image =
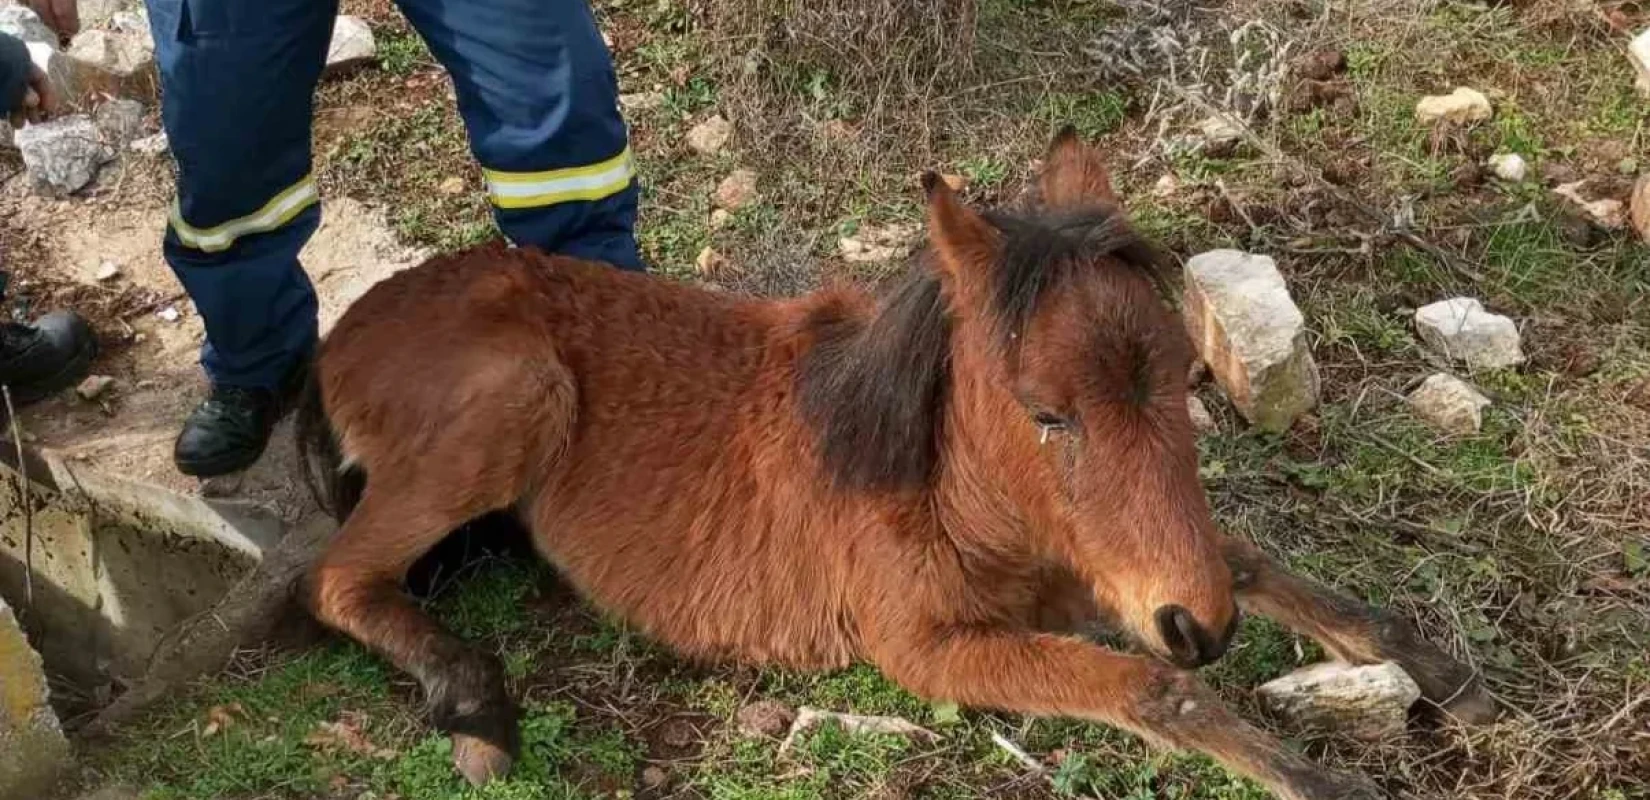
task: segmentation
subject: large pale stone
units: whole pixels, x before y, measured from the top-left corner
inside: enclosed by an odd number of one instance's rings
[[[1629,59],[1637,74],[1635,85],[1640,94],[1650,99],[1650,29],[1646,29],[1638,34],[1631,42],[1628,49]]]
[[[1490,400],[1469,384],[1451,375],[1440,373],[1430,376],[1408,396],[1407,401],[1419,417],[1436,429],[1449,434],[1469,434],[1479,432],[1482,424],[1482,410],[1492,404]]]
[[[27,43],[39,43],[56,47],[59,37],[40,18],[33,10],[21,5],[8,4],[0,7],[0,32],[6,33]]]
[[[376,41],[370,26],[362,19],[348,15],[342,15],[336,18],[326,61],[326,69],[329,74],[344,72],[373,62],[376,58]]]
[[[158,85],[153,43],[149,29],[145,26],[86,30],[75,36],[67,51],[67,57],[73,62],[74,92],[77,97],[95,93],[152,99],[157,96]]]
[[[1630,201],[1630,211],[1631,225],[1641,240],[1650,244],[1650,173],[1646,173],[1636,181]]]
[[[734,171],[721,181],[715,192],[715,200],[718,208],[735,211],[747,205],[758,196],[758,176],[754,171],[747,169],[740,169]]]
[[[1185,267],[1185,312],[1189,332],[1202,357],[1239,412],[1253,424],[1266,430],[1283,431],[1318,402],[1319,372],[1307,345],[1303,316],[1294,303],[1272,258],[1233,250],[1216,250],[1193,257]]]
[[[839,240],[839,250],[844,260],[854,263],[873,263],[899,260],[908,256],[916,247],[920,241],[923,229],[919,223],[893,223],[882,226],[863,226],[852,236],[844,237]]]
[[[55,713],[49,704],[48,686],[41,659],[28,641],[10,607],[0,598],[0,797],[13,798],[43,797],[67,762],[69,748]]]
[[[1485,311],[1479,300],[1473,298],[1457,297],[1428,305],[1416,311],[1415,322],[1420,337],[1429,347],[1446,356],[1463,362],[1474,369],[1494,369],[1510,367],[1523,363],[1525,359],[1517,326],[1510,318]]]
[[[1364,666],[1354,666],[1339,662],[1327,662],[1308,666],[1267,683],[1257,689],[1262,704],[1275,714],[1301,727],[1338,731],[1359,739],[1376,740],[1400,733],[1404,730],[1408,709],[1421,695],[1419,687],[1397,664],[1390,662]]]
[[[1418,121],[1425,124],[1433,124],[1441,121],[1453,124],[1462,125],[1488,120],[1493,114],[1493,109],[1487,97],[1479,91],[1465,87],[1458,87],[1448,95],[1428,96],[1418,102],[1415,113]]]
[[[113,157],[113,151],[104,143],[102,134],[87,115],[74,115],[24,127],[16,132],[15,141],[37,191],[52,196],[64,196],[79,190],[92,181],[101,165]]]

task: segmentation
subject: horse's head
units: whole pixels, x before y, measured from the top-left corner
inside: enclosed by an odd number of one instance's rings
[[[1041,206],[1027,215],[979,214],[962,204],[941,180],[926,178],[929,233],[955,321],[953,358],[972,362],[981,392],[953,392],[954,410],[1002,473],[995,479],[1044,548],[1070,566],[1142,644],[1182,665],[1196,666],[1222,655],[1237,621],[1231,578],[1199,479],[1194,435],[1187,409],[1187,374],[1193,355],[1180,320],[1161,298],[1155,253],[1127,227],[1100,155],[1067,130],[1052,143],[1040,184]],[[1001,389],[1014,399],[1004,415]],[[956,364],[956,379],[964,381],[964,364]]]

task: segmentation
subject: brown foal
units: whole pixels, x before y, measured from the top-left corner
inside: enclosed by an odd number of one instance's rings
[[[407,567],[457,526],[488,511],[511,510],[528,527],[539,550],[590,600],[689,657],[827,670],[866,659],[914,693],[974,706],[1103,721],[1169,746],[1203,751],[1287,797],[1323,800],[1382,796],[1366,779],[1316,766],[1234,715],[1189,670],[1224,653],[1242,608],[1274,618],[1351,662],[1398,661],[1438,707],[1474,721],[1494,712],[1474,674],[1392,616],[1287,573],[1255,547],[1218,532],[1200,486],[1184,381],[1192,355],[1181,322],[1161,298],[1155,251],[1128,227],[1099,154],[1066,131],[1051,144],[1034,209],[978,214],[931,175],[925,181],[930,242],[914,272],[879,302],[846,288],[778,301],[736,297],[576,260],[494,245],[438,258],[381,282],[349,309],[321,348],[300,428],[310,463],[325,471],[344,525],[310,574],[305,596],[318,619],[378,652],[422,683],[435,725],[453,736],[457,768],[474,783],[507,770],[517,749],[517,714],[496,659],[451,635],[402,593]],[[1121,629],[1150,653],[1120,654],[1073,634],[1078,626],[1101,618]]]

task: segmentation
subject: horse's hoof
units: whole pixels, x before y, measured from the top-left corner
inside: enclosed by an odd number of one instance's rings
[[[472,786],[480,787],[493,779],[502,777],[508,773],[514,761],[506,751],[479,738],[462,734],[452,734],[454,764],[458,770]]]

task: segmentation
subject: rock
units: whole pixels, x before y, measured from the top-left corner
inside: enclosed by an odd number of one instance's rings
[[[658,109],[665,104],[666,96],[661,92],[642,92],[640,93],[629,93],[619,95],[619,100],[622,110],[629,112],[643,112]]]
[[[711,277],[721,272],[726,265],[726,260],[722,255],[712,248],[707,246],[700,251],[695,261],[696,270],[701,277]]]
[[[1344,52],[1337,49],[1323,49],[1306,54],[1296,61],[1294,71],[1297,76],[1306,80],[1325,81],[1346,70],[1347,60]]]
[[[1240,413],[1251,423],[1266,430],[1282,431],[1318,403],[1319,371],[1307,345],[1303,316],[1293,301],[1272,258],[1232,250],[1216,250],[1193,257],[1186,263],[1184,308],[1189,332],[1201,357]]]
[[[128,148],[134,152],[146,155],[159,155],[169,152],[169,142],[167,134],[163,131],[152,135],[133,140],[129,143]]]
[[[864,226],[855,235],[839,239],[839,251],[844,259],[852,263],[870,263],[892,261],[906,257],[915,249],[923,230],[921,225],[916,223],[897,223],[884,226]]]
[[[724,149],[732,137],[733,125],[721,115],[715,115],[693,127],[688,133],[686,139],[688,146],[701,155],[710,156],[716,155]]]
[[[645,788],[657,790],[662,788],[669,782],[669,774],[661,767],[654,765],[649,765],[642,770],[641,777],[641,783]]]
[[[463,193],[465,189],[465,182],[461,177],[455,176],[451,176],[441,181],[437,188],[440,193],[450,196],[454,196]]]
[[[101,262],[97,270],[94,275],[94,279],[99,282],[106,282],[118,278],[121,274],[121,269],[119,265],[112,261],[105,260]]]
[[[1563,184],[1554,188],[1554,193],[1574,204],[1588,216],[1596,225],[1607,230],[1619,230],[1627,226],[1627,205],[1613,197],[1605,197],[1593,198],[1589,190],[1589,181],[1581,180]]]
[[[1635,183],[1631,197],[1630,204],[1631,225],[1641,240],[1650,244],[1650,172],[1639,178]]]
[[[68,763],[69,747],[56,714],[49,704],[49,691],[42,660],[30,644],[10,607],[0,598],[0,797],[46,797],[55,780]]]
[[[1171,173],[1165,173],[1154,183],[1152,191],[1153,196],[1161,198],[1167,198],[1176,194],[1181,189],[1181,183],[1177,177]]]
[[[1516,153],[1503,153],[1491,156],[1488,160],[1488,165],[1498,178],[1511,182],[1521,182],[1527,177],[1528,171],[1527,164],[1524,158]]]
[[[141,3],[129,11],[124,11],[113,14],[110,19],[109,28],[120,33],[131,34],[137,34],[147,37],[152,35],[146,8]]]
[[[373,63],[376,59],[376,42],[371,28],[363,19],[349,15],[340,15],[335,20],[326,60],[326,74],[337,75]]]
[[[1430,376],[1408,396],[1407,401],[1417,415],[1431,426],[1444,433],[1460,435],[1475,433],[1481,430],[1483,409],[1489,406],[1491,401],[1469,384],[1451,375],[1440,373]]]
[[[72,59],[51,45],[34,42],[27,42],[26,46],[33,64],[48,76],[50,82],[61,98],[72,98],[78,95],[78,80],[76,66]]]
[[[131,3],[127,0],[78,0],[78,12],[80,23],[83,29],[97,27],[113,20],[117,14],[124,12]]]
[[[59,36],[43,22],[36,12],[22,5],[8,4],[0,8],[0,31],[28,43],[46,44],[56,49],[60,40]]]
[[[156,313],[160,318],[167,322],[178,322],[181,318],[181,312],[174,306],[167,306]]]
[[[1514,366],[1525,361],[1517,326],[1510,318],[1485,311],[1480,301],[1474,298],[1458,297],[1424,306],[1415,312],[1415,323],[1421,339],[1430,347],[1441,354],[1463,362],[1473,369],[1496,369]]]
[[[1364,666],[1355,666],[1338,662],[1327,662],[1308,666],[1262,685],[1257,690],[1262,705],[1275,714],[1301,727],[1339,731],[1358,739],[1377,740],[1403,732],[1409,707],[1420,697],[1420,688],[1397,664],[1390,662]]]
[[[78,96],[94,93],[151,98],[157,97],[157,79],[153,42],[146,25],[137,30],[92,29],[83,31],[74,37],[66,53],[74,63],[74,93]]]
[[[1434,124],[1440,121],[1458,125],[1464,125],[1487,120],[1493,115],[1493,109],[1487,97],[1479,91],[1465,87],[1458,87],[1450,95],[1428,96],[1418,102],[1415,113],[1418,121],[1424,124]]]
[[[1222,157],[1229,154],[1243,138],[1243,127],[1223,116],[1211,116],[1200,121],[1197,126],[1205,153],[1213,157]]]
[[[145,108],[141,102],[125,98],[117,98],[100,105],[93,114],[94,124],[105,137],[104,141],[116,147],[123,146],[135,139],[142,131],[142,124]]]
[[[104,375],[90,375],[77,386],[76,391],[81,398],[88,401],[96,401],[114,386],[114,378]]]
[[[1195,395],[1188,394],[1187,399],[1187,406],[1190,419],[1194,430],[1199,433],[1208,433],[1218,431],[1218,425],[1202,400]]]
[[[733,214],[727,210],[719,207],[711,212],[708,223],[709,229],[713,231],[720,230],[732,223],[733,219]]]
[[[81,189],[91,182],[100,166],[112,158],[113,154],[103,142],[97,128],[89,116],[72,115],[24,127],[16,133],[16,143],[22,154],[26,169],[33,179],[36,191],[51,196],[65,196]]]
[[[715,200],[718,207],[731,211],[736,211],[748,204],[757,197],[757,175],[753,170],[739,169],[730,174],[720,182],[715,192]]]
[[[762,700],[744,706],[736,713],[736,721],[740,732],[745,735],[766,737],[778,739],[787,733],[796,718],[796,712],[788,706],[780,702],[772,700]]]
[[[1628,49],[1629,59],[1637,73],[1635,85],[1640,94],[1650,99],[1650,29],[1646,29],[1638,34],[1630,43]]]

